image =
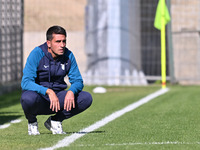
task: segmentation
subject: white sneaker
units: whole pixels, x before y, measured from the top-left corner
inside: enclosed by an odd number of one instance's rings
[[[52,118],[50,116],[44,124],[47,129],[53,132],[51,133],[54,134],[65,134],[67,133],[63,132],[62,126],[62,122],[58,121],[54,121],[50,119]]]
[[[36,122],[32,123],[28,123],[28,134],[31,135],[39,135],[40,134],[38,130],[38,123]]]

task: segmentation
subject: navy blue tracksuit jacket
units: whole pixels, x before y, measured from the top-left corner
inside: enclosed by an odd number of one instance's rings
[[[55,91],[59,91],[63,90],[67,88],[67,84],[65,83],[64,78],[67,74],[68,75],[71,85],[69,89],[70,90],[75,94],[79,93],[83,88],[83,82],[82,77],[79,71],[75,58],[73,54],[70,50],[66,48],[65,51],[64,55],[60,56],[57,60],[54,60],[52,56],[48,51],[46,42],[44,44],[40,46],[35,48],[30,54],[27,60],[27,62],[23,71],[23,75],[21,84],[22,90],[27,90],[36,91],[36,92],[44,95],[46,94],[46,90],[49,88]]]

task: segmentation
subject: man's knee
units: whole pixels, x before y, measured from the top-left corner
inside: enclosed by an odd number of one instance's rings
[[[93,100],[91,94],[87,92],[86,91],[86,96],[88,107],[91,105]]]
[[[91,94],[87,92],[83,91],[81,92],[80,92],[78,97],[79,101],[78,99],[79,103],[78,101],[79,105],[79,109],[80,108],[84,110],[91,106],[93,100]]]

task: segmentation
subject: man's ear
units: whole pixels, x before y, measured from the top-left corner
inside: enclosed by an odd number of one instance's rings
[[[47,41],[47,45],[49,49],[51,47],[51,43],[48,39]]]

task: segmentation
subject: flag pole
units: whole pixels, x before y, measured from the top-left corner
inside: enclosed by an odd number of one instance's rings
[[[161,69],[162,83],[162,87],[163,89],[166,88],[166,45],[165,30],[165,0],[161,0],[162,4],[161,5],[162,9],[160,10],[162,10],[161,25]]]
[[[165,30],[165,26],[170,20],[171,19],[166,5],[165,2],[165,0],[159,0],[158,2],[155,18],[154,23],[154,27],[158,29],[159,30],[161,30],[161,73],[162,83],[162,87],[163,89],[166,88],[166,47]]]

